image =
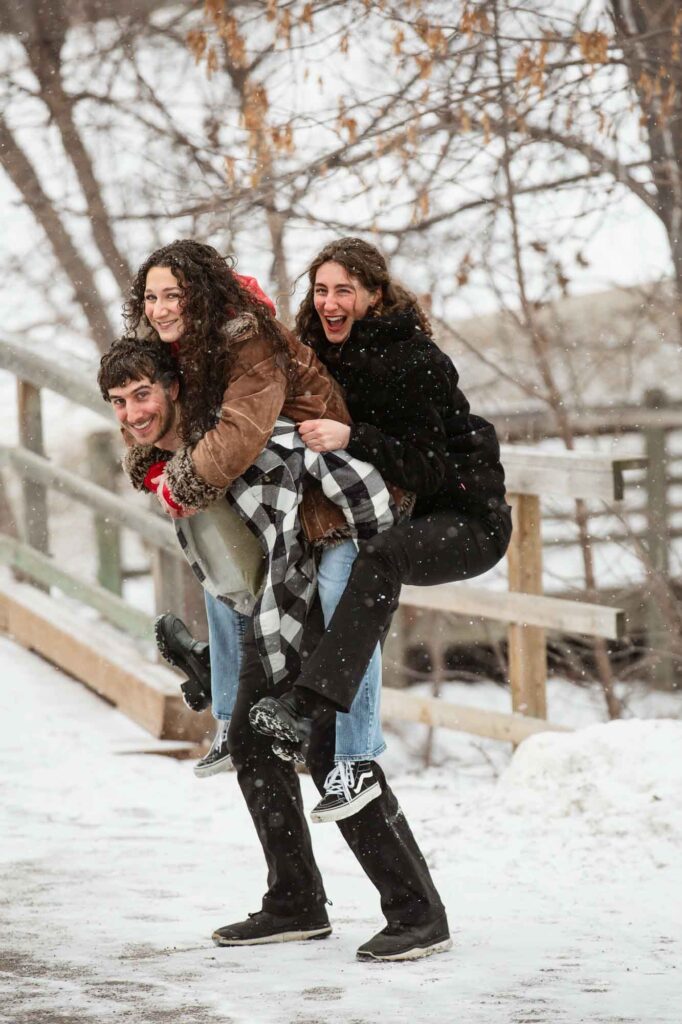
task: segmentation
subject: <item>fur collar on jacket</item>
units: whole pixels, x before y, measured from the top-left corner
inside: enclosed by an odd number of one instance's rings
[[[143,490],[145,477],[151,466],[160,461],[168,461],[174,453],[156,447],[152,445],[140,445],[134,444],[125,450],[122,460],[122,467],[136,490]]]
[[[230,342],[241,341],[253,336],[258,333],[258,322],[254,314],[247,312],[243,312],[227,321],[223,327],[221,332],[226,339]]]

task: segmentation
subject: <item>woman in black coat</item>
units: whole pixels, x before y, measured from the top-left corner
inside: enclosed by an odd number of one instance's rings
[[[344,238],[326,246],[308,268],[310,287],[296,320],[300,339],[310,345],[344,389],[353,423],[351,427],[328,420],[307,420],[298,427],[307,445],[316,452],[341,449],[376,466],[386,480],[416,495],[412,517],[362,545],[347,586],[321,642],[308,659],[292,690],[280,697],[261,700],[251,716],[255,728],[284,740],[306,741],[314,718],[331,708],[348,712],[376,643],[385,635],[404,584],[433,585],[476,577],[491,568],[504,556],[511,533],[511,511],[505,501],[504,477],[495,430],[489,422],[471,413],[452,361],[434,344],[430,323],[415,297],[391,280],[382,254],[373,246],[358,238]],[[352,798],[352,784],[339,793],[337,786],[317,807]]]

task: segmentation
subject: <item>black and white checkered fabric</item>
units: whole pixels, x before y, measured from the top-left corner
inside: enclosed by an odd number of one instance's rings
[[[364,539],[393,526],[400,515],[378,471],[370,464],[353,458],[344,451],[314,453],[306,447],[291,420],[283,417],[277,420],[270,440],[255,462],[228,490],[227,499],[261,544],[266,555],[266,568],[263,588],[253,607],[255,639],[265,670],[274,683],[287,676],[291,654],[298,655],[307,615],[315,596],[316,582],[314,551],[303,535],[299,513],[306,476],[318,481],[325,495],[343,511],[351,538]],[[191,564],[202,583],[206,575],[200,564]],[[182,520],[176,520],[176,527],[182,545]]]

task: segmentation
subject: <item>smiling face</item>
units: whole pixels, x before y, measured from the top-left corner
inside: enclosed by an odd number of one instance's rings
[[[116,416],[120,424],[128,430],[137,444],[153,445],[173,451],[177,445],[175,401],[179,391],[179,384],[174,380],[167,390],[159,381],[151,382],[147,376],[140,380],[128,381],[124,386],[109,388],[108,394]]]
[[[161,340],[168,343],[179,341],[184,333],[185,327],[182,310],[184,289],[168,267],[151,267],[146,278],[144,300],[146,317],[151,325],[157,332]]]
[[[316,272],[313,297],[315,309],[321,321],[327,341],[334,343],[342,343],[349,337],[354,322],[365,317],[368,311],[379,301],[380,290],[372,292],[365,288],[359,280],[351,275],[338,263],[330,261],[322,264]]]

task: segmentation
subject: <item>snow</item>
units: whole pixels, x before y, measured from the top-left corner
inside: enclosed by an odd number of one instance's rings
[[[430,770],[390,775],[448,908],[455,946],[449,953],[408,965],[365,965],[354,960],[355,947],[383,925],[375,894],[332,826],[312,825],[314,842],[328,890],[334,934],[323,942],[218,950],[210,941],[211,930],[259,907],[266,871],[233,773],[196,781],[189,761],[132,752],[164,747],[87,690],[6,638],[0,638],[3,680],[0,690],[0,871],[4,880],[1,904],[0,1020],[13,1024],[117,1022],[192,1024],[296,1024],[448,1021],[487,1024],[534,1022],[676,1024],[682,1019],[681,949],[682,823],[682,721],[673,717],[590,725],[571,734],[544,734],[526,741],[511,760],[499,756],[500,778],[491,770],[468,770],[474,747],[455,747]],[[315,800],[310,778],[301,778],[306,806]],[[679,714],[679,698],[669,696],[667,714]],[[406,749],[396,737],[389,765]],[[471,686],[472,702],[487,693]],[[587,718],[585,703],[575,717]]]

